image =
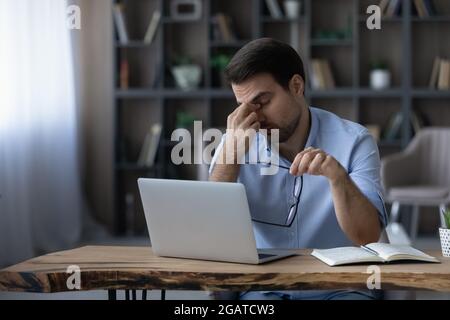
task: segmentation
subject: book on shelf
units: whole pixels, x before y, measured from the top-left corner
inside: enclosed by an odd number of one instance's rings
[[[332,89],[336,87],[335,82],[330,63],[327,59],[312,59],[311,64],[311,87],[317,90]]]
[[[266,4],[267,7],[271,17],[274,18],[279,19],[283,17],[283,14],[280,6],[277,0],[265,0]]]
[[[144,43],[147,44],[151,44],[155,36],[159,23],[161,19],[161,13],[159,10],[155,10],[153,14],[144,37]]]
[[[389,4],[390,0],[381,0],[378,5],[380,9],[380,11],[382,16],[385,16],[387,8]]]
[[[129,88],[129,63],[127,59],[125,58],[123,58],[120,63],[120,89],[125,90]]]
[[[114,20],[118,36],[120,43],[125,44],[129,42],[129,37],[124,14],[124,6],[121,4],[115,4],[113,8],[113,12]]]
[[[150,167],[154,165],[160,140],[162,128],[161,124],[157,123],[153,124],[149,131],[146,135],[143,143],[141,149],[137,163],[140,165]]]
[[[335,266],[360,263],[387,263],[397,261],[406,261],[440,263],[438,259],[410,246],[394,245],[386,243],[372,243],[358,247],[341,247],[329,249],[316,249],[310,254],[330,266]]]
[[[417,15],[421,18],[424,18],[436,15],[436,11],[432,1],[430,0],[414,0],[414,6],[416,10]]]
[[[437,89],[442,90],[449,90],[450,88],[450,60],[444,59],[440,59],[439,76],[438,75]]]
[[[429,83],[429,87],[434,89],[437,87],[440,69],[440,65],[441,59],[438,55],[434,60],[431,74]]]
[[[429,82],[429,89],[450,90],[450,60],[442,58],[438,56],[434,59]]]
[[[391,17],[398,16],[400,15],[401,7],[401,1],[403,0],[390,0],[386,7],[384,16],[387,17]]]
[[[231,17],[223,13],[218,13],[212,17],[213,39],[216,41],[221,41],[229,43],[230,42],[236,41],[237,38],[233,28],[233,25]]]
[[[383,136],[384,140],[389,141],[400,139],[401,135],[402,127],[404,120],[404,114],[402,111],[398,111],[393,115],[391,116],[385,129]],[[415,111],[411,109],[409,121],[413,134],[415,134],[422,129],[425,125],[425,118]]]

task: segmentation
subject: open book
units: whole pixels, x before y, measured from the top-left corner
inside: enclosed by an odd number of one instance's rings
[[[334,266],[348,264],[372,262],[385,262],[411,260],[430,262],[435,262],[439,263],[439,260],[416,249],[409,246],[392,245],[385,243],[373,243],[359,247],[342,247],[330,249],[316,249],[310,254],[329,265]]]

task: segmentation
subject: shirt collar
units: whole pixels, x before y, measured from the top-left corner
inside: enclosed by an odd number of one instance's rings
[[[317,115],[313,107],[308,107],[308,110],[310,114],[310,127],[308,137],[305,146],[305,148],[309,147],[314,145],[315,140],[317,136],[318,130],[318,120]]]

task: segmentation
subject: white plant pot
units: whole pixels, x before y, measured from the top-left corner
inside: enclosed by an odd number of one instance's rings
[[[444,257],[450,257],[450,229],[440,228],[439,227],[440,240],[441,244],[442,254]]]
[[[380,90],[385,89],[390,87],[390,73],[388,70],[380,69],[375,69],[377,70],[372,70],[370,74],[370,87],[375,90]]]
[[[297,0],[285,0],[283,4],[284,4],[285,14],[286,12],[286,17],[292,19],[296,19],[299,17],[301,9],[301,2]]]
[[[182,65],[180,66],[176,66],[172,68],[172,73],[175,79],[177,85],[180,89],[185,90],[190,90],[198,88],[201,78],[201,67],[197,65]]]

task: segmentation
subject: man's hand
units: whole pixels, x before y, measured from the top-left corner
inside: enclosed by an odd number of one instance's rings
[[[248,104],[244,103],[235,109],[227,118],[227,135],[213,170],[209,178],[210,181],[233,182],[237,180],[241,166],[238,163],[238,157],[241,150],[238,150],[238,146],[243,146],[246,150],[242,150],[243,154],[247,154],[251,140],[251,136],[244,134],[249,129],[256,131],[260,128],[260,119],[256,111],[260,108],[260,105]],[[244,142],[248,137],[248,145]]]
[[[250,135],[248,130],[251,129],[255,132],[260,129],[260,120],[261,120],[256,112],[260,107],[259,105],[243,103],[230,114],[227,119],[227,133],[225,143],[224,150],[228,151],[231,149],[227,148],[231,143],[233,155],[229,155],[228,159],[233,159],[236,164],[238,153],[237,146],[243,146],[245,149],[245,155],[248,151],[252,136]],[[244,143],[246,139],[249,139],[248,143]]]
[[[346,171],[335,158],[327,154],[323,151],[319,149],[315,149],[311,147],[309,147],[304,150],[298,153],[293,162],[290,168],[290,174],[298,176],[305,174],[316,175],[321,175],[327,177],[331,182],[335,182],[346,175]]]

